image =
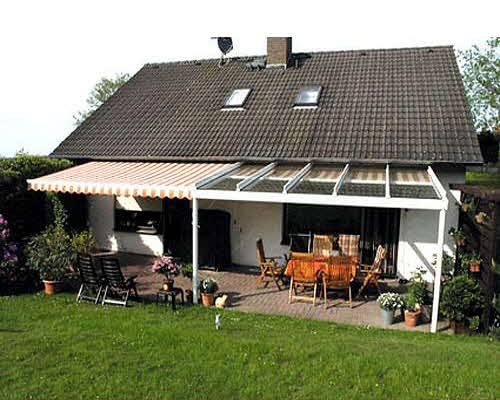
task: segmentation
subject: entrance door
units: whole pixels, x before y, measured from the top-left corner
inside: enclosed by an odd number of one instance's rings
[[[361,249],[361,263],[367,265],[372,265],[378,245],[383,245],[387,250],[387,261],[384,268],[384,275],[390,277],[395,277],[397,269],[397,254],[399,235],[400,209],[364,208],[362,218]]]

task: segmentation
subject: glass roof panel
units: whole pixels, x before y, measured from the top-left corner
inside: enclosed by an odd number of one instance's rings
[[[266,165],[264,164],[246,164],[229,174],[207,185],[202,187],[202,189],[215,190],[235,190],[238,183],[251,176],[256,173]]]
[[[400,198],[406,198],[429,199],[438,199],[440,198],[434,189],[433,185],[417,185],[415,184],[411,185],[391,184],[390,191],[391,197]]]
[[[282,193],[284,186],[305,166],[302,164],[283,164],[277,166],[267,174],[248,187],[244,189],[245,191],[262,192],[273,192]]]
[[[338,193],[339,195],[354,196],[383,197],[385,197],[385,184],[361,183],[344,183],[341,187]]]
[[[427,171],[425,169],[407,168],[399,168],[390,168],[390,179],[391,183],[400,184],[431,184],[431,181]]]
[[[357,183],[368,183],[366,182],[375,183],[385,183],[386,179],[386,172],[384,167],[351,167],[348,173],[346,178],[346,182]]]

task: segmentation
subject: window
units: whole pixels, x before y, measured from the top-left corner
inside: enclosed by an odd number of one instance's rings
[[[242,107],[244,104],[251,90],[252,89],[235,89],[231,94],[225,103],[225,107]]]
[[[320,85],[315,87],[308,87],[302,88],[297,96],[295,103],[296,106],[317,106],[318,104],[319,98],[321,91]]]
[[[163,224],[162,201],[159,199],[139,198],[115,196],[114,230],[119,231],[146,234],[163,234]]]

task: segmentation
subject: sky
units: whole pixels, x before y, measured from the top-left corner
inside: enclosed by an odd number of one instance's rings
[[[85,108],[85,101],[93,86],[103,77],[111,77],[118,73],[135,74],[145,63],[220,57],[214,36],[232,36],[234,48],[230,56],[265,55],[267,36],[293,36],[293,50],[299,52],[312,51],[407,47],[437,45],[453,45],[458,49],[465,49],[476,43],[481,44],[489,37],[500,35],[500,1],[385,1],[381,0],[363,1],[292,1],[255,0],[181,1],[126,1],[100,0],[32,1],[17,0],[3,2],[0,6],[0,156],[12,156],[19,150],[37,154],[49,154],[74,128],[73,115]]]

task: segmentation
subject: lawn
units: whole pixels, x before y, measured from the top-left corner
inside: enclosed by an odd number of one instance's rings
[[[454,337],[448,335],[373,329],[279,316],[268,316],[227,310],[222,313],[222,331],[214,329],[214,311],[196,307],[187,307],[174,313],[169,308],[152,305],[136,305],[127,309],[74,303],[74,296],[64,295],[49,297],[41,294],[0,298],[0,399],[314,399],[373,399],[442,399],[500,399],[500,344],[485,337]]]
[[[466,184],[471,185],[483,186],[492,188],[496,188],[500,189],[500,174],[490,173],[470,172],[466,172]]]

